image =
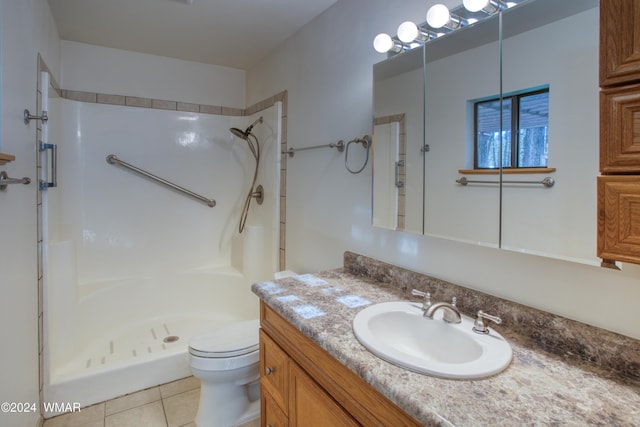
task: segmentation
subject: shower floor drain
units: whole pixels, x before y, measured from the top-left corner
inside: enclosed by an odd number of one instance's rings
[[[177,336],[171,335],[173,336],[168,336],[163,339],[163,342],[166,343],[171,343],[175,342],[179,340],[179,337]]]

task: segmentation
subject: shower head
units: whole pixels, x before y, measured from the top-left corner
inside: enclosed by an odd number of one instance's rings
[[[230,131],[233,135],[245,140],[248,138],[248,133],[246,133],[240,129],[233,127],[235,128],[230,128]]]
[[[242,139],[246,140],[251,133],[251,131],[256,124],[261,123],[263,122],[263,118],[261,115],[257,120],[252,123],[248,128],[243,131],[241,129],[237,128],[230,128],[230,132],[234,135]]]
[[[241,234],[243,231],[245,226],[250,204],[253,197],[261,197],[263,193],[260,186],[258,186],[258,191],[254,191],[258,174],[258,169],[260,161],[260,148],[258,139],[255,135],[251,133],[253,127],[259,123],[263,123],[263,117],[261,116],[246,129],[243,131],[237,127],[230,128],[230,132],[235,136],[247,142],[247,144],[255,159],[256,163],[254,171],[253,181],[245,201],[242,211],[238,229]],[[261,199],[258,199],[258,203],[261,204]]]

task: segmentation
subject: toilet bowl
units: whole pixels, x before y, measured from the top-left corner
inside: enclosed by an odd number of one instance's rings
[[[191,371],[201,382],[200,400],[195,421],[198,427],[229,427],[243,423],[259,416],[259,340],[258,336],[259,319],[226,324],[210,329],[192,337],[189,342],[189,362]]]

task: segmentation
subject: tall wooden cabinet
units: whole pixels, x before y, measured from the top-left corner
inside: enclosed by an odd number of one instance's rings
[[[600,67],[599,71],[600,89],[600,175],[598,181],[598,256],[603,259],[603,266],[614,266],[616,261],[640,263],[640,0],[600,0]]]
[[[416,427],[420,424],[359,377],[352,372],[261,301],[260,361],[261,379],[261,427],[332,427],[379,426]]]

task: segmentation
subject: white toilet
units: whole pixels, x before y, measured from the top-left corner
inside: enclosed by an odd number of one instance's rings
[[[200,400],[195,422],[198,427],[229,427],[247,422],[259,416],[259,319],[226,324],[208,330],[191,338],[189,342],[189,362],[191,371],[201,382]]]

